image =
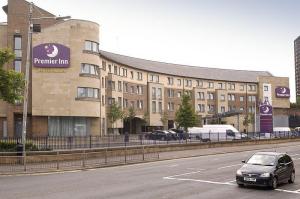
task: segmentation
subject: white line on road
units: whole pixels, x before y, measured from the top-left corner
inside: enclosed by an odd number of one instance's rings
[[[177,167],[179,165],[177,164],[172,164],[174,165],[170,165],[166,166],[171,168],[172,167]]]
[[[200,169],[200,170],[192,172],[180,174],[171,176],[164,177],[164,179],[167,178],[165,179],[169,178],[172,178],[180,176],[188,175],[202,172],[206,169]]]
[[[300,154],[290,154],[288,155],[292,157],[296,156],[300,155]]]
[[[218,169],[223,169],[233,167],[243,165],[241,163],[240,164],[236,164],[227,166],[220,167],[216,169],[220,170]]]
[[[224,182],[226,183],[222,182],[217,182],[213,181],[201,180],[196,179],[182,178],[165,177],[164,177],[164,179],[176,180],[181,181],[187,181],[200,182],[212,184],[228,185],[233,185],[235,184]]]
[[[287,190],[281,189],[275,189],[276,191],[285,192],[289,193],[300,194],[300,192],[296,191]]]

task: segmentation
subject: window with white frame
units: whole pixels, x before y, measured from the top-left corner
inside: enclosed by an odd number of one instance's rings
[[[245,85],[244,84],[240,84],[240,91],[244,91],[245,89]]]
[[[157,91],[157,97],[158,99],[162,99],[162,88],[158,88]]]
[[[235,90],[235,83],[228,83],[229,90]]]
[[[177,92],[177,97],[180,98],[181,98],[182,94],[182,92],[180,91]]]
[[[143,93],[143,86],[139,85],[137,85],[137,94],[142,95]]]
[[[214,112],[215,108],[215,106],[210,104],[208,106],[208,111],[210,112]]]
[[[168,102],[168,103],[167,107],[168,111],[174,111],[174,103],[172,102]]]
[[[156,101],[152,101],[152,113],[156,113]]]
[[[86,40],[85,42],[85,46],[84,50],[95,52],[99,52],[99,46],[98,48],[99,44],[97,42]]]
[[[228,94],[228,101],[235,101],[235,95],[233,94]]]
[[[174,90],[173,89],[169,89],[167,90],[168,94],[169,99],[170,98],[174,97]]]
[[[248,84],[249,91],[256,91],[256,85],[250,84],[249,86]]]
[[[220,94],[220,99],[221,101],[225,101],[225,95],[223,93],[221,96]]]
[[[244,96],[240,96],[240,102],[243,102],[244,100]]]
[[[122,89],[122,82],[120,81],[118,81],[118,91],[120,91],[121,93]]]
[[[99,66],[91,64],[83,63],[81,65],[81,74],[85,74],[96,75],[98,76]]]
[[[248,101],[251,102],[255,102],[256,100],[256,96],[249,95],[248,97]]]
[[[196,80],[198,88],[199,87],[203,87],[203,81],[201,80]]]
[[[137,75],[138,80],[142,80],[143,78],[142,72],[137,72],[138,77]]]
[[[143,101],[141,100],[137,100],[137,108],[139,109],[143,109]]]
[[[156,88],[154,87],[152,87],[152,99],[156,99]]]
[[[168,77],[168,85],[173,85],[174,81],[173,77]]]
[[[177,86],[181,86],[181,79],[177,79]]]
[[[98,98],[99,90],[100,89],[94,88],[82,87],[78,87],[77,90],[77,97],[80,98]]]
[[[159,83],[159,76],[154,74],[150,74],[150,80],[148,81],[152,82],[156,82]]]
[[[221,106],[221,113],[224,113],[225,111],[225,106]]]
[[[208,100],[214,100],[214,94],[212,93],[208,93]]]
[[[209,88],[214,88],[214,82],[209,82],[208,85]]]
[[[203,112],[201,113],[205,112],[205,105],[203,104],[198,104],[197,108],[199,112]]]

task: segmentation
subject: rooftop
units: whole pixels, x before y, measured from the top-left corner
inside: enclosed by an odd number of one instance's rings
[[[215,80],[231,81],[236,82],[245,82],[254,83],[258,82],[258,76],[272,76],[271,72],[265,71],[254,71],[242,70],[224,69],[203,67],[183,65],[179,64],[166,63],[162,62],[148,60],[122,55],[100,50],[101,56],[111,61],[113,61],[119,64],[129,66],[133,68],[142,70],[164,74],[184,77],[188,77],[204,79]]]

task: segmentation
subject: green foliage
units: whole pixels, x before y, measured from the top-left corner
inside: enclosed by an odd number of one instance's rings
[[[145,112],[143,116],[143,123],[146,127],[147,126],[150,124],[150,116],[148,112]]]
[[[0,141],[0,152],[13,152],[17,151],[17,142],[15,141],[8,142],[2,141]],[[38,151],[38,150],[37,146],[32,143],[28,142],[30,143],[26,143],[26,151]]]
[[[247,129],[247,133],[248,132],[248,128],[249,124],[254,124],[255,118],[253,117],[255,117],[253,113],[250,113],[244,117],[243,124]]]
[[[110,110],[108,114],[107,114],[110,121],[112,125],[118,120],[123,118],[124,116],[124,112],[122,110],[121,105],[120,107],[117,103],[113,103],[110,108]]]
[[[22,95],[21,95],[24,89],[25,84],[24,75],[21,73],[16,72],[13,70],[4,70],[3,68],[5,63],[7,63],[14,59],[14,55],[10,50],[6,49],[2,49],[1,51],[0,49],[0,99],[1,99],[8,102],[9,103],[13,104],[17,101],[23,100],[22,99]]]
[[[190,95],[184,94],[183,95],[181,100],[181,104],[179,108],[176,112],[175,122],[180,126],[178,127],[183,127],[186,132],[187,130],[188,129],[186,128],[195,126],[197,122],[197,117],[193,108],[191,101]]]
[[[291,108],[300,108],[300,96],[297,96],[296,99],[296,103],[292,103],[290,104]]]
[[[164,130],[166,126],[167,126],[168,122],[168,113],[165,111],[164,111],[160,114],[161,116],[161,121],[163,125]]]
[[[130,132],[129,132],[131,135],[132,131],[131,133],[132,129],[132,120],[135,118],[136,114],[136,113],[133,107],[131,107],[128,109],[128,113],[126,115],[125,113],[124,119],[130,122],[130,130],[129,128]]]

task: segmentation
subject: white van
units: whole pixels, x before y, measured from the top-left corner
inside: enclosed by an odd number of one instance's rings
[[[204,141],[222,141],[229,140],[242,139],[243,137],[247,137],[243,134],[242,134],[235,128],[231,125],[204,125],[202,128],[198,127],[189,128],[190,138],[193,139],[193,138],[200,139]]]
[[[288,127],[274,127],[273,130],[273,136],[276,137],[287,137],[291,135],[291,129]]]

